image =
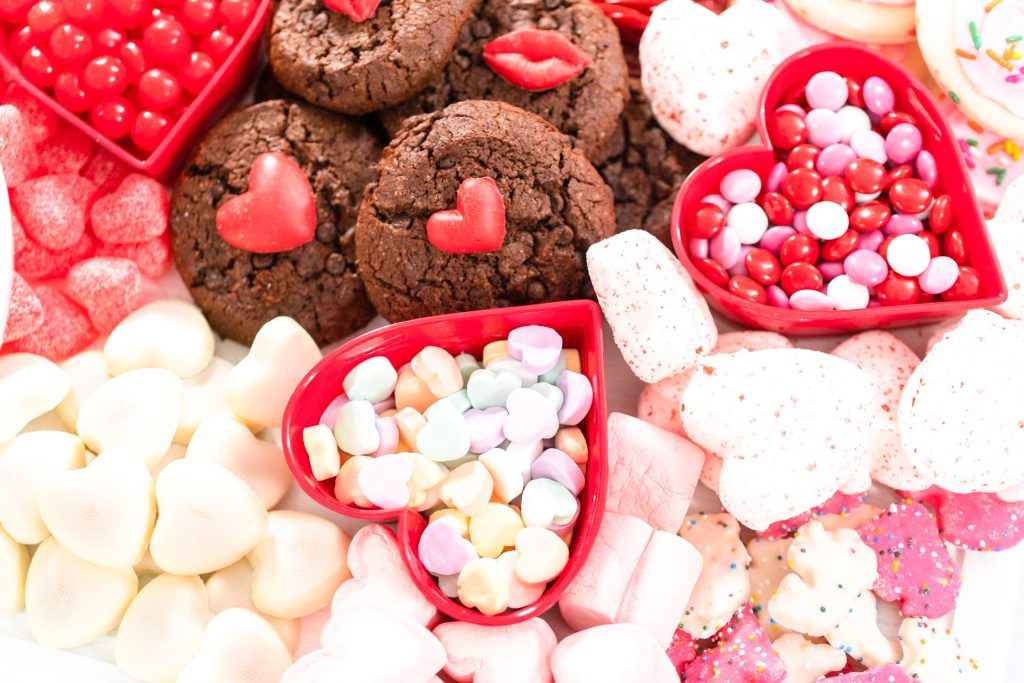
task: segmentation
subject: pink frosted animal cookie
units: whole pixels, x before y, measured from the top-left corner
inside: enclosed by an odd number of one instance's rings
[[[808,521],[817,520],[827,515],[847,515],[861,506],[866,498],[866,494],[845,494],[837,491],[833,496],[820,505],[813,507],[809,510],[793,517],[773,523],[766,530],[756,532],[759,537],[771,540],[790,536]]]
[[[786,677],[786,665],[775,651],[761,626],[748,607],[744,607],[732,619],[729,624],[714,635],[712,646],[700,655],[686,667],[682,679],[688,683],[781,683]]]
[[[910,498],[922,501],[935,509],[940,537],[947,542],[966,549],[980,551],[1002,551],[1016,546],[1024,536],[1024,501],[1011,502],[1002,499],[997,494],[981,493],[955,494],[936,487],[931,487],[922,491],[905,493]]]
[[[696,639],[707,638],[725,625],[736,611],[746,603],[750,593],[750,585],[748,569],[750,558],[739,536],[740,527],[733,516],[727,513],[713,514],[700,513],[686,518],[679,530],[679,535],[695,547],[703,559],[703,568],[678,625]]]
[[[935,344],[909,379],[899,404],[898,423],[904,452],[912,465],[933,476],[934,484],[953,492],[998,491],[1024,482],[1024,412],[1024,401],[1011,399],[1019,395],[1021,382],[1024,377],[1024,322],[1005,319],[989,311],[976,310],[970,312]]]
[[[1016,180],[1008,189],[993,219],[988,222],[988,228],[1008,288],[1008,299],[993,309],[1007,317],[1024,321],[1024,231],[1020,228],[1024,220],[1024,180]],[[1024,171],[1024,160],[1018,163]]]
[[[551,683],[552,677],[549,660],[558,640],[549,625],[541,619],[535,618],[509,626],[490,627],[463,622],[449,622],[438,625],[433,633],[441,642],[448,654],[444,672],[457,683],[520,683],[527,680],[533,683]]]
[[[655,382],[678,373],[690,366],[714,347],[717,341],[717,331],[706,302],[679,261],[656,237],[643,230],[627,230],[591,246],[587,252],[587,263],[594,289],[615,341],[628,365],[637,377],[647,383]]]
[[[915,683],[897,664],[889,663],[882,666],[859,672],[846,673],[829,679],[829,683]]]
[[[678,683],[679,678],[671,662],[660,644],[645,630],[632,624],[612,624],[590,628],[571,635],[561,641],[555,649],[551,658],[551,669],[556,683],[622,683],[628,681],[648,683]]]
[[[754,132],[759,97],[768,77],[783,58],[783,48],[779,36],[785,25],[775,8],[761,2],[745,2],[734,6],[719,15],[689,0],[670,0],[655,8],[639,47],[643,89],[659,124],[679,143],[698,153],[710,156],[745,142]]]
[[[697,644],[694,638],[681,628],[677,628],[673,636],[666,653],[679,674],[681,675],[687,665],[697,657]]]
[[[961,583],[961,572],[940,538],[934,519],[923,504],[911,502],[893,504],[874,521],[864,524],[858,531],[864,543],[875,550],[878,567],[878,576],[872,588],[881,600],[900,603],[901,614],[908,617],[940,617],[953,610]]]
[[[695,443],[723,458],[718,491],[724,507],[746,526],[759,531],[823,503],[862,470],[874,431],[876,391],[870,376],[851,363],[824,353],[801,349],[770,349],[713,356],[703,359],[683,395],[680,407],[684,428]]]
[[[611,413],[608,418],[608,445],[609,481],[606,511],[633,515],[645,520],[656,529],[674,533],[678,530],[688,510],[704,459],[703,451],[687,439],[658,428],[639,419],[619,413]]]

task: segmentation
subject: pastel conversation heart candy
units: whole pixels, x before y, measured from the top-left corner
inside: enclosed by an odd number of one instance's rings
[[[733,517],[726,513],[712,515],[702,514],[687,516],[679,530],[679,535],[693,545],[703,557],[703,567],[699,578],[691,593],[688,605],[680,620],[680,627],[696,638],[706,638],[724,626],[738,609],[746,603],[750,590],[748,567],[750,558],[739,537],[739,525]]]
[[[416,436],[416,447],[419,452],[438,462],[447,462],[461,458],[469,452],[472,438],[469,426],[464,416],[448,403],[439,403],[431,412],[426,425],[419,430]]]
[[[300,622],[296,619],[284,619],[267,615],[259,611],[252,599],[253,569],[248,560],[244,559],[209,575],[205,583],[211,611],[215,615],[231,609],[241,609],[253,612],[269,623],[286,646],[289,652],[293,652],[298,646],[300,637]]]
[[[524,526],[523,522],[518,512],[509,506],[498,503],[488,503],[477,514],[473,515],[469,522],[469,537],[476,554],[485,557],[497,558],[501,555],[504,549],[515,545],[517,536]]]
[[[906,618],[901,624],[899,630],[899,641],[903,649],[903,657],[900,662],[900,667],[913,681],[937,681],[954,680],[966,683],[982,683],[991,679],[990,674],[968,653],[962,649],[956,637],[943,621],[924,618]]]
[[[473,407],[479,409],[505,406],[509,394],[514,390],[523,386],[523,379],[517,374],[512,372],[491,370],[482,368],[476,370],[470,375],[466,385],[469,398]]]
[[[559,411],[562,407],[565,397],[562,390],[553,384],[539,381],[528,389],[539,393],[547,399],[552,404],[556,411]]]
[[[678,683],[679,678],[672,664],[657,641],[646,630],[631,624],[611,624],[594,627],[566,637],[556,646],[551,658],[551,669],[556,683],[617,683],[632,680],[648,683]]]
[[[377,416],[372,404],[368,401],[360,400],[346,402],[339,410],[333,427],[335,437],[340,448],[347,453],[354,455],[366,455],[376,452],[380,445],[380,434],[377,429],[376,422]]]
[[[0,616],[7,617],[14,615],[24,607],[25,585],[29,563],[29,556],[27,547],[16,542],[0,527],[0,571],[8,578],[0,588]]]
[[[687,665],[683,675],[684,680],[705,683],[712,681],[726,681],[730,683],[781,683],[786,677],[786,665],[775,651],[760,625],[749,609],[745,607],[737,613],[727,625],[714,635],[713,647]]]
[[[503,502],[508,503],[520,495],[524,486],[524,478],[520,464],[515,457],[509,454],[505,449],[495,448],[479,455],[478,461],[485,467],[492,477],[493,487],[493,493]]]
[[[557,413],[551,403],[539,393],[523,388],[511,391],[507,400],[508,416],[504,425],[504,437],[514,443],[533,442],[542,439],[554,437],[558,430],[559,425]]]
[[[427,571],[435,575],[457,575],[469,561],[477,557],[473,544],[464,539],[457,526],[442,519],[427,525],[417,544],[417,554]]]
[[[368,456],[352,456],[342,464],[335,482],[334,494],[340,503],[348,505],[355,505],[366,509],[374,506],[363,493],[359,483],[359,477],[364,467],[375,459]],[[400,490],[396,495],[401,496]]]
[[[445,350],[435,346],[427,346],[414,356],[411,362],[412,370],[428,387],[433,395],[439,398],[447,397],[463,388],[463,384],[461,371],[453,356]]]
[[[572,426],[579,424],[586,416],[590,409],[593,399],[593,389],[588,378],[580,373],[567,370],[561,373],[557,380],[557,387],[562,391],[563,401],[558,413],[559,422],[563,425]]]
[[[421,413],[425,412],[437,399],[428,386],[413,370],[410,363],[399,369],[394,394],[397,409],[412,408]]]
[[[458,683],[518,683],[525,680],[534,683],[550,683],[552,679],[549,660],[558,641],[550,626],[542,619],[534,618],[518,624],[494,627],[458,622],[443,623],[434,629],[434,634],[446,649],[447,661],[443,671]]]
[[[471,516],[481,511],[490,499],[493,491],[493,481],[487,469],[477,461],[471,461],[461,465],[451,472],[447,479],[441,484],[440,495],[445,504],[458,510],[466,516]]]
[[[113,329],[104,346],[104,354],[110,374],[115,376],[133,369],[152,367],[167,369],[183,378],[199,374],[209,363],[214,353],[214,336],[201,311],[193,305],[179,300],[160,300],[143,306],[126,317]]]
[[[467,607],[475,608],[485,615],[495,615],[505,611],[508,605],[509,593],[509,578],[501,564],[492,558],[478,558],[467,563],[459,575],[457,586],[457,595],[460,602]]]
[[[440,485],[449,475],[449,471],[445,466],[435,462],[419,453],[400,453],[399,455],[410,462],[412,469],[408,484],[409,492],[409,499],[408,506],[420,511],[429,509],[437,505],[440,499]]]
[[[466,411],[463,416],[469,428],[470,436],[470,451],[474,453],[483,453],[497,446],[504,441],[503,425],[509,413],[502,407],[493,407],[482,410],[472,409]]]
[[[922,501],[934,508],[940,535],[945,541],[963,548],[981,551],[992,550],[999,551],[1013,547],[1024,537],[1022,522],[1024,518],[1024,501],[1009,502],[1001,499],[999,495],[988,493],[953,494],[934,486],[926,490],[907,494],[911,498]]]
[[[552,579],[559,574],[568,562],[568,547],[564,541],[552,532],[546,529],[534,527],[520,529],[515,538],[515,548],[519,554],[515,567],[515,574],[525,583],[543,583]]]
[[[303,445],[309,458],[313,476],[318,481],[324,481],[337,476],[341,467],[341,455],[335,438],[332,429],[323,424],[319,424],[314,426],[305,428],[302,433]]]
[[[397,371],[387,358],[380,356],[375,356],[360,363],[347,374],[342,383],[346,396],[351,400],[365,400],[375,403],[388,397],[394,390],[398,376]]]
[[[518,609],[534,603],[542,596],[548,584],[541,582],[527,582],[522,580],[514,570],[520,556],[517,550],[510,550],[498,556],[498,562],[506,571],[509,577],[509,593],[508,606],[513,609]]]
[[[773,648],[786,666],[786,683],[813,683],[826,674],[842,670],[846,665],[847,659],[843,652],[826,644],[814,643],[797,634],[787,632],[772,643]]]
[[[509,355],[523,363],[523,367],[529,372],[541,375],[551,370],[560,359],[562,348],[562,338],[556,331],[548,327],[539,325],[529,325],[514,329],[508,334],[507,346]]]
[[[516,374],[521,379],[523,387],[531,387],[539,381],[539,377],[536,373],[532,373],[525,369],[522,362],[509,356],[499,356],[485,364],[485,368],[497,372],[510,372]]]
[[[459,367],[463,378],[464,386],[468,384],[468,381],[473,372],[481,368],[481,365],[473,354],[467,353],[461,353],[455,356],[456,363]]]
[[[522,475],[523,484],[527,483],[532,477],[531,473],[532,463],[540,456],[544,449],[544,442],[541,440],[531,442],[513,443],[508,443],[504,448],[508,456],[518,464]]]
[[[551,448],[544,451],[531,466],[531,475],[533,479],[548,479],[558,483],[571,492],[573,496],[578,496],[585,483],[585,479],[582,470],[567,454],[555,448]]]
[[[554,526],[569,524],[579,511],[579,502],[573,493],[557,482],[547,479],[533,479],[524,488],[521,504],[524,522],[528,526],[546,528]]]
[[[195,655],[180,673],[177,679],[177,683],[214,683],[231,680],[244,680],[250,683],[278,683],[292,661],[290,651],[269,623],[254,612],[244,609],[232,608],[214,616],[207,625]]]
[[[14,438],[31,420],[55,408],[67,395],[71,385],[69,374],[50,361],[40,356],[24,353],[15,353],[0,358],[0,445]]]

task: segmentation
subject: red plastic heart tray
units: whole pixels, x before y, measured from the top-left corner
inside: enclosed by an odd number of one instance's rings
[[[570,301],[547,304],[452,314],[399,323],[370,332],[339,347],[316,365],[297,387],[286,408],[282,426],[283,449],[288,466],[301,489],[323,507],[349,517],[380,522],[398,521],[398,537],[410,576],[430,602],[449,617],[483,625],[508,625],[538,616],[554,605],[589,556],[603,515],[607,488],[606,417],[601,316],[598,306],[592,301]],[[333,495],[334,479],[319,482],[314,478],[301,436],[304,428],[317,424],[327,405],[342,392],[342,380],[355,365],[371,357],[385,355],[397,369],[409,361],[426,345],[437,345],[453,353],[468,352],[479,356],[487,343],[506,338],[511,329],[530,324],[547,325],[561,334],[565,347],[579,349],[582,374],[589,378],[594,390],[593,406],[581,428],[588,442],[589,454],[585,486],[580,496],[581,512],[573,534],[568,565],[537,602],[518,610],[488,617],[445,596],[416,557],[417,543],[426,523],[421,514],[407,510],[365,509],[340,503]]]
[[[706,161],[689,176],[677,195],[670,227],[676,254],[715,309],[744,325],[784,333],[811,335],[839,333],[932,322],[960,315],[970,309],[993,307],[1006,299],[1007,291],[979,203],[976,198],[961,154],[951,130],[923,85],[895,63],[869,50],[849,44],[815,46],[797,53],[782,63],[771,76],[762,95],[758,128],[762,140],[767,140],[766,127],[767,116],[801,90],[814,74],[828,70],[862,81],[871,76],[879,76],[891,84],[896,96],[896,108],[913,114],[920,124],[926,149],[934,154],[940,173],[938,190],[952,196],[956,225],[964,236],[970,264],[979,270],[982,288],[978,298],[964,301],[942,301],[848,311],[809,312],[781,308],[749,302],[715,285],[696,269],[689,257],[683,219],[703,197],[718,192],[720,180],[729,172],[742,168],[752,169],[764,179],[777,160],[769,146],[748,146],[731,149]]]
[[[259,0],[251,23],[238,39],[229,56],[216,70],[208,83],[173,126],[161,144],[146,157],[140,157],[100,133],[84,119],[65,108],[49,94],[29,82],[21,73],[8,45],[11,28],[0,22],[0,67],[14,80],[63,120],[80,131],[134,171],[146,174],[166,182],[171,180],[181,164],[191,151],[197,138],[223,115],[249,89],[260,55],[263,29],[272,7],[272,0]]]

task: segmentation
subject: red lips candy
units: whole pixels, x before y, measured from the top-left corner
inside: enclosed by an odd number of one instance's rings
[[[552,89],[580,75],[592,62],[590,56],[557,31],[525,27],[506,34],[488,43],[483,52],[484,61],[502,78],[517,87],[534,92]]]
[[[492,178],[473,178],[462,181],[457,193],[456,209],[437,212],[428,219],[426,230],[429,243],[438,249],[450,254],[467,254],[500,250],[506,234],[504,204],[500,191]]]

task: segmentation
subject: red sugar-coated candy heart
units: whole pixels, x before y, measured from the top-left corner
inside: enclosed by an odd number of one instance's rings
[[[931,205],[932,195],[928,186],[924,181],[914,178],[903,178],[891,184],[888,194],[889,199],[895,209],[903,213],[916,214],[923,212]]]
[[[980,276],[977,270],[972,266],[967,266],[961,265],[959,269],[959,274],[958,278],[952,287],[941,295],[941,299],[952,301],[968,300],[977,297],[981,288]]]
[[[26,120],[15,106],[3,104],[0,108],[0,161],[7,185],[13,188],[30,178],[36,172],[38,165],[36,146],[30,134]]]
[[[792,149],[787,155],[786,160],[787,167],[792,171],[801,168],[814,171],[816,166],[816,162],[821,150],[817,146],[810,144],[801,144]]]
[[[666,653],[678,673],[681,675],[687,664],[693,661],[697,656],[697,643],[686,631],[677,628],[673,636]]]
[[[831,683],[917,683],[908,676],[898,664],[889,663],[882,666],[858,672],[847,672],[835,677],[826,679]]]
[[[858,532],[865,544],[875,551],[879,574],[872,589],[880,599],[890,602],[899,602],[901,614],[905,617],[922,617],[937,618],[949,613],[954,608],[961,583],[960,569],[950,555],[939,535],[935,520],[923,504],[912,502],[894,503],[876,519],[859,526]]]
[[[4,96],[4,104],[9,104],[18,108],[28,128],[29,133],[33,141],[38,144],[53,134],[57,127],[57,119],[55,114],[48,108],[43,105],[24,88],[17,87]]]
[[[936,234],[940,235],[950,228],[953,222],[953,217],[952,198],[946,193],[935,198],[929,218],[929,228]]]
[[[872,159],[860,158],[851,162],[846,168],[844,174],[852,189],[857,193],[870,194],[881,191],[886,185],[888,177],[885,167]]]
[[[942,243],[942,249],[943,253],[953,259],[959,265],[965,265],[967,258],[966,247],[962,233],[958,229],[947,230],[943,236]]]
[[[43,324],[44,314],[42,304],[32,289],[20,274],[14,272],[6,327],[3,332],[3,337],[0,341],[7,342],[22,338],[33,332]]]
[[[777,192],[766,192],[760,200],[760,204],[768,218],[770,225],[777,226],[786,226],[791,224],[795,213],[792,204],[781,194]]]
[[[853,229],[848,229],[844,234],[837,238],[824,241],[821,246],[820,250],[821,258],[830,261],[839,261],[845,259],[848,255],[854,251],[859,241],[859,233]]]
[[[40,144],[38,150],[39,158],[43,172],[50,174],[79,173],[92,156],[94,149],[92,141],[79,131],[71,126],[64,125],[58,128],[55,134]]]
[[[883,227],[889,219],[891,215],[891,211],[889,207],[886,203],[879,201],[870,201],[855,207],[850,213],[850,225],[856,230],[862,232],[869,232]]]
[[[81,350],[95,338],[96,334],[85,312],[65,295],[57,289],[49,285],[38,285],[35,289],[35,293],[41,303],[44,316],[44,324],[33,333],[11,343],[8,348],[12,351],[34,353],[57,362]]]
[[[694,215],[694,219],[689,223],[688,232],[691,237],[703,239],[709,239],[715,236],[725,227],[726,217],[724,211],[718,206],[711,204],[702,204],[697,210]]]
[[[788,536],[794,533],[804,524],[813,519],[829,514],[845,515],[859,507],[866,498],[866,494],[846,494],[838,492],[820,505],[789,519],[775,522],[763,531],[757,532],[758,536],[770,540],[774,540]]]
[[[96,250],[96,255],[124,258],[134,261],[138,266],[142,274],[152,279],[159,278],[167,269],[170,263],[170,256],[169,235],[165,233],[161,236],[142,243],[116,244],[99,243]]]
[[[96,248],[95,241],[89,233],[83,234],[77,243],[64,250],[49,250],[30,239],[24,232],[16,216],[12,216],[13,220],[15,248],[14,262],[15,270],[28,279],[39,280],[62,277],[67,274],[73,264],[92,255]]]
[[[848,213],[854,208],[856,199],[853,191],[845,179],[835,176],[831,176],[822,179],[823,195],[823,200],[832,202],[841,205]]]
[[[751,279],[762,285],[771,285],[777,283],[781,277],[782,267],[778,259],[768,250],[761,248],[754,248],[749,250],[744,258],[744,263]]]
[[[727,271],[721,264],[714,260],[709,258],[698,258],[693,260],[693,265],[716,286],[724,288],[729,284],[730,277]]]
[[[824,285],[824,278],[816,266],[808,262],[796,262],[785,267],[782,272],[780,280],[780,285],[787,295],[791,296],[794,292],[805,289],[820,290]]]
[[[86,310],[93,327],[101,333],[107,333],[142,303],[142,277],[138,266],[134,261],[123,258],[96,257],[80,262],[71,268],[66,280],[68,295]]]
[[[728,624],[714,635],[712,646],[688,664],[682,678],[689,683],[781,683],[786,676],[786,665],[773,648],[761,624],[753,614],[748,603],[739,611]]]
[[[44,247],[54,250],[67,249],[80,240],[86,229],[86,223],[90,205],[95,195],[96,189],[92,182],[76,174],[53,174],[23,182],[11,191],[11,202],[27,233]]]
[[[82,176],[93,182],[97,187],[98,194],[103,195],[113,192],[130,173],[130,169],[105,150],[101,149],[92,157],[81,172]]]
[[[490,41],[483,50],[484,61],[502,78],[517,87],[534,92],[549,90],[569,81],[578,76],[589,67],[592,61],[590,56],[558,31],[523,27]]]
[[[784,240],[780,248],[779,258],[784,267],[797,262],[816,263],[819,257],[819,246],[817,240],[808,235],[800,234],[796,234],[789,237]]]
[[[501,248],[506,235],[505,210],[503,199],[495,181],[490,178],[469,178],[462,182],[457,192],[456,209],[436,212],[428,219],[426,229],[428,240],[435,248],[450,254],[465,254],[495,251]]]
[[[358,22],[362,22],[370,18],[375,12],[380,3],[380,0],[325,0],[324,4],[331,9],[344,15],[353,21]]]
[[[792,149],[805,142],[808,134],[805,119],[795,112],[787,110],[773,112],[769,117],[767,122],[769,139],[774,147],[783,150]]]
[[[104,242],[117,244],[142,242],[155,238],[167,230],[168,202],[165,190],[161,184],[147,176],[132,173],[128,175],[115,191],[99,199],[93,204],[90,214],[94,235]]]
[[[293,249],[314,239],[316,224],[316,207],[313,192],[305,173],[291,157],[278,152],[260,154],[253,163],[249,175],[249,188],[245,193],[230,199],[218,208],[216,216],[217,231],[225,241],[237,248],[256,253],[271,253]]]
[[[748,301],[763,304],[767,303],[767,294],[763,286],[750,277],[742,275],[736,275],[730,278],[727,287],[728,291]]]
[[[797,168],[789,172],[783,179],[781,189],[786,198],[798,209],[806,209],[823,199],[823,189],[821,176],[815,171],[805,168]]]
[[[940,536],[946,541],[960,547],[977,551],[1003,551],[1016,546],[1024,537],[1024,501],[1012,502],[1003,501],[994,493],[972,493],[964,494],[952,493],[934,486],[922,491],[904,493],[907,497],[924,502],[935,509]]]
[[[917,279],[900,275],[891,269],[885,280],[876,287],[876,295],[880,303],[885,306],[912,304],[918,302],[921,292]]]

